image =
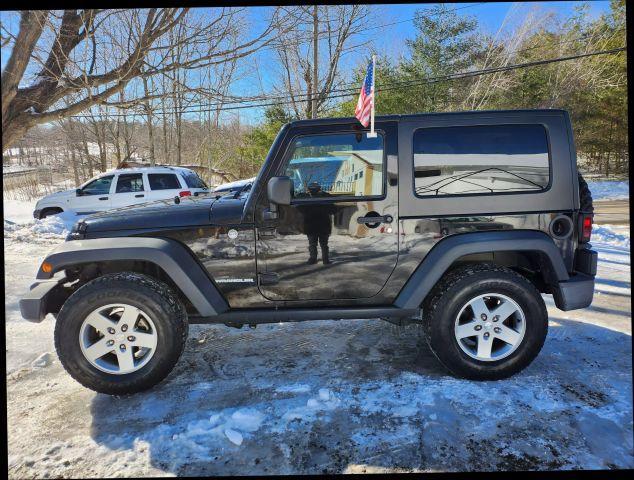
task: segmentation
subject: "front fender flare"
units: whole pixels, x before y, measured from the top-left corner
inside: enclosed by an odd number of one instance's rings
[[[50,279],[56,272],[78,264],[124,260],[136,260],[145,261],[158,265],[182,291],[201,316],[213,316],[227,311],[229,307],[226,301],[204,269],[189,250],[179,242],[170,239],[141,237],[118,237],[69,241],[64,243],[51,252],[44,261],[52,265],[51,271],[47,273],[41,267],[38,271],[37,278],[43,280]]]
[[[515,230],[513,231],[478,232],[460,234],[449,236],[437,243],[429,252],[400,291],[395,301],[396,306],[402,308],[418,308],[435,285],[456,260],[470,254],[509,251],[529,251],[538,252],[543,255],[550,265],[550,270],[549,274],[553,283],[569,281],[569,276],[560,252],[550,237],[543,232],[527,230]]]

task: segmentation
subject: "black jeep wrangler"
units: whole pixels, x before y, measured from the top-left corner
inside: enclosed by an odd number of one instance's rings
[[[538,355],[546,336],[549,318],[541,294],[552,294],[559,310],[586,308],[592,301],[598,255],[589,246],[592,223],[592,200],[587,186],[577,171],[575,149],[569,115],[560,109],[429,114],[377,117],[375,136],[351,118],[296,121],[282,127],[255,182],[248,189],[161,201],[92,215],[76,223],[67,240],[43,261],[35,283],[19,304],[24,318],[39,322],[50,312],[56,317],[55,342],[61,363],[78,382],[101,393],[120,394],[148,389],[166,377],[183,351],[190,323],[219,323],[236,327],[261,323],[329,319],[383,318],[397,324],[420,323],[431,350],[452,374],[472,379],[502,379],[522,370]]]

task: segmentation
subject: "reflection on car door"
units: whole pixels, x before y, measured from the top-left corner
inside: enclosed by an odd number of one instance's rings
[[[368,137],[367,132],[359,132],[346,125],[320,129],[313,127],[307,131],[297,130],[275,174],[289,176],[294,182],[291,205],[278,205],[278,218],[266,221],[256,213],[257,240],[256,247],[259,287],[263,296],[271,300],[290,301],[360,299],[378,295],[396,265],[398,253],[398,216],[397,199],[398,187],[396,182],[388,182],[388,162],[395,168],[397,156],[397,130],[395,122],[377,122],[378,137]],[[270,205],[264,192],[257,200],[256,209],[262,212]]]
[[[111,205],[114,208],[122,207],[142,203],[145,201],[145,184],[142,173],[134,173],[130,174],[119,174],[116,183]]]

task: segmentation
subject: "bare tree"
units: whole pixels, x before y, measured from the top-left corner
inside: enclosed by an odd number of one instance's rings
[[[152,9],[143,10],[66,10],[61,13],[49,11],[22,12],[18,33],[11,38],[11,53],[2,73],[2,141],[4,150],[10,148],[32,127],[80,113],[96,105],[107,103],[109,98],[125,90],[130,83],[141,78],[143,74],[153,75],[189,69],[196,69],[247,56],[273,41],[273,32],[286,31],[292,24],[274,9],[262,31],[229,46],[226,40],[242,35],[241,9],[206,9],[192,13],[187,9]],[[168,52],[175,47],[164,40],[167,34],[179,26],[183,27],[183,34],[179,38],[180,45],[187,45],[188,57],[173,61]],[[66,105],[61,101],[72,96],[74,100]],[[32,76],[28,86],[21,86]],[[153,53],[150,64],[149,53]]]
[[[281,87],[277,87],[276,91],[290,98],[291,108],[297,118],[314,118],[325,106],[332,91],[341,79],[339,68],[343,56],[359,48],[363,43],[352,44],[352,40],[362,32],[370,12],[369,7],[364,5],[315,5],[289,8],[285,10],[287,15],[297,20],[297,29],[280,34],[275,46],[280,62],[280,73]]]

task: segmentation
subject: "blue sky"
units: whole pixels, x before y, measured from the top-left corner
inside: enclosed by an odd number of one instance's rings
[[[609,11],[609,1],[574,2],[570,1],[551,1],[549,2],[506,2],[454,3],[446,4],[448,9],[455,9],[459,15],[472,16],[476,18],[481,29],[492,34],[496,32],[511,9],[516,8],[514,19],[519,22],[529,11],[553,12],[560,18],[569,17],[577,6],[587,2],[591,18]],[[372,41],[379,54],[395,57],[408,51],[404,41],[415,37],[415,30],[412,20],[417,10],[429,10],[438,4],[421,3],[399,4],[375,5],[371,7],[376,11],[377,21],[368,25],[372,27],[388,24],[385,28],[373,29],[365,33],[362,38]],[[272,93],[272,85],[278,80],[272,67],[275,63],[274,51],[268,50],[260,52],[244,63],[248,72],[244,77],[233,84],[232,93],[247,96]],[[360,64],[365,64],[370,54],[361,50],[357,54],[349,55],[342,59],[341,70],[346,81],[350,80],[351,72]],[[263,108],[252,108],[227,112],[227,117],[239,116],[241,122],[250,124],[259,123],[263,115]],[[248,15],[255,31],[264,26],[264,14],[268,7],[247,7]],[[19,18],[16,12],[0,12],[0,18],[4,26],[16,32]],[[2,50],[2,68],[8,57],[8,51]]]
[[[589,4],[589,15],[594,18],[609,11],[610,1],[577,2],[573,1],[551,1],[549,2],[486,2],[452,3],[446,4],[448,9],[456,9],[459,15],[472,16],[476,18],[481,29],[494,34],[499,28],[509,11],[514,5],[519,11],[516,18],[521,18],[523,14],[535,9],[544,12],[552,12],[561,18],[568,17],[573,14],[575,7],[585,3]],[[391,24],[395,22],[401,22],[394,25],[390,25],[385,32],[380,29],[369,32],[366,38],[372,38],[378,51],[391,56],[406,52],[405,40],[414,38],[416,31],[412,21],[417,10],[429,10],[438,4],[432,3],[411,3],[407,4],[387,4],[374,6],[380,10],[380,24]],[[264,110],[260,108],[234,111],[232,115],[239,113],[241,121],[248,123],[258,123],[262,116]],[[349,57],[342,62],[342,72],[348,73],[360,63],[365,63],[369,57],[360,54]],[[252,78],[247,78],[242,81],[236,82],[235,93],[256,94],[261,92],[252,90],[255,86]],[[264,87],[268,88],[276,80],[269,70],[263,69],[261,73],[261,77]],[[267,59],[271,58],[271,51],[258,55],[260,63],[266,64]]]

